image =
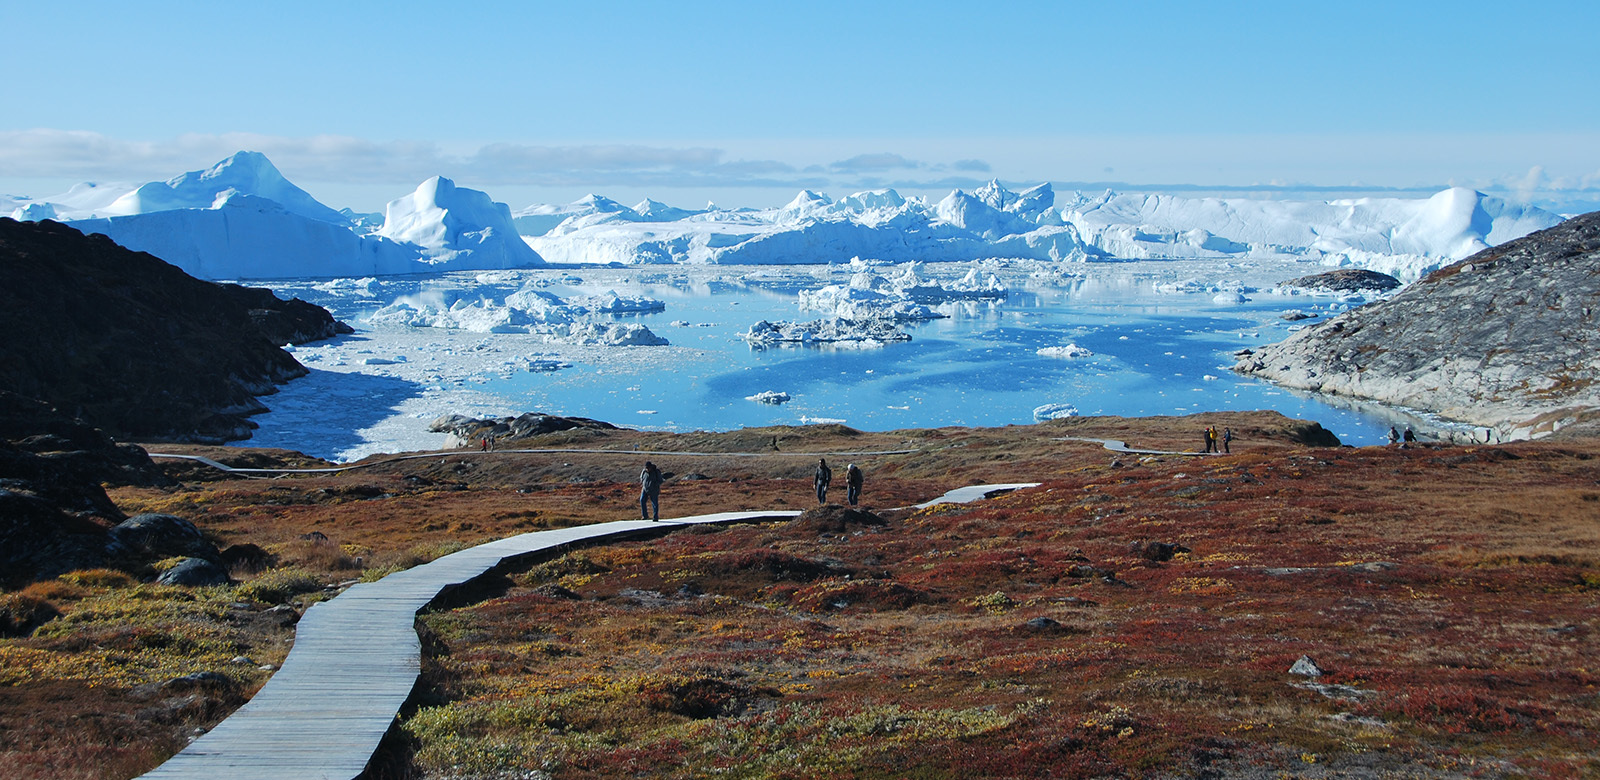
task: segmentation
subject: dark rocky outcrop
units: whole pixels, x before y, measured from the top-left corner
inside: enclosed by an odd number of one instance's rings
[[[15,588],[37,579],[44,579],[75,570],[99,566],[104,559],[107,526],[91,517],[67,513],[54,504],[25,489],[21,490],[9,486],[0,488],[0,588]]]
[[[1341,269],[1302,277],[1282,283],[1284,286],[1338,292],[1352,292],[1372,290],[1385,291],[1396,289],[1402,285],[1399,279],[1389,275],[1365,269]]]
[[[186,558],[160,575],[156,581],[160,584],[183,586],[211,586],[228,584],[230,579],[227,571],[217,563],[200,558]]]
[[[215,545],[208,541],[193,523],[172,515],[146,513],[135,516],[109,529],[107,551],[113,558],[156,560],[174,557],[196,558],[216,563],[221,561],[221,556]]]
[[[125,519],[123,513],[108,499],[103,484],[158,486],[172,484],[139,447],[113,442],[105,433],[42,402],[0,391],[0,586],[15,586],[78,569],[103,565],[109,528]]]
[[[1566,427],[1591,428],[1600,420],[1600,262],[1600,212],[1595,212],[1482,252],[1426,276],[1387,301],[1369,304],[1312,326],[1279,343],[1242,355],[1235,369],[1293,387],[1375,400],[1438,413],[1445,417],[1495,428],[1506,438],[1538,437]]]
[[[51,222],[26,223],[0,218],[0,331],[9,335],[0,345],[0,389],[52,403],[121,439],[183,439],[213,443],[249,437],[248,416],[266,409],[255,396],[275,392],[275,385],[307,373],[280,345],[325,337],[346,329],[324,310],[300,301],[282,302],[268,291],[201,281],[147,253],[129,251],[101,235],[86,236],[72,228]]]
[[[497,447],[510,447],[519,441],[545,434],[580,428],[599,430],[618,430],[617,426],[602,421],[578,417],[566,417],[533,413],[526,413],[517,417],[475,419],[461,415],[446,415],[434,420],[428,428],[434,432],[451,434],[447,447],[476,447],[486,437]]]

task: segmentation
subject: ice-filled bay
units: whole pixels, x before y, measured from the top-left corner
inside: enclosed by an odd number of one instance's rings
[[[339,460],[442,445],[444,436],[426,432],[427,423],[440,414],[509,415],[529,411],[596,418],[627,427],[682,431],[833,421],[864,429],[1031,424],[1035,408],[1067,403],[1086,415],[1181,415],[1214,410],[1275,409],[1289,416],[1317,420],[1349,444],[1378,444],[1391,422],[1412,419],[1382,408],[1343,406],[1288,391],[1228,372],[1235,350],[1282,339],[1294,325],[1279,316],[1291,308],[1322,316],[1349,304],[1332,297],[1290,295],[1272,286],[1306,272],[1305,265],[1153,262],[1094,265],[990,262],[978,266],[1008,288],[1005,297],[927,303],[945,318],[896,323],[911,341],[754,346],[743,338],[755,322],[810,321],[829,314],[800,309],[798,292],[904,273],[905,266],[852,266],[583,268],[457,273],[420,277],[272,282],[275,290],[326,306],[358,330],[353,336],[296,348],[296,356],[314,372],[262,400],[274,411],[259,416],[256,436],[240,445],[285,447]],[[585,314],[595,322],[645,326],[670,346],[608,346],[574,343],[546,333],[491,332],[367,322],[380,308],[413,305],[451,323],[482,321],[469,315],[528,298],[531,289],[567,300],[594,300],[615,295],[665,302],[662,311]],[[916,265],[923,295],[937,283],[955,284],[974,264]],[[778,404],[750,400],[765,393],[787,393],[789,401]],[[1059,348],[1079,347],[1070,358]]]

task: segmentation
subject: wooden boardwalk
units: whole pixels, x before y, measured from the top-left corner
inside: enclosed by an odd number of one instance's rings
[[[653,522],[623,521],[529,533],[470,548],[374,582],[354,585],[336,598],[309,607],[297,626],[295,643],[283,665],[248,703],[171,759],[143,777],[155,779],[238,780],[350,780],[361,775],[419,678],[421,646],[415,627],[416,614],[449,588],[462,584],[518,557],[550,551],[573,543],[692,524],[791,520],[799,511],[721,513]]]
[[[160,780],[352,780],[362,774],[410,695],[420,675],[421,645],[414,626],[417,614],[445,592],[520,557],[549,552],[574,543],[669,529],[678,525],[789,520],[802,513],[791,511],[729,512],[651,522],[632,520],[529,533],[479,545],[370,583],[354,585],[334,599],[309,607],[297,625],[295,643],[283,665],[249,702],[161,766],[141,777]],[[965,486],[919,506],[973,501],[1038,483]]]

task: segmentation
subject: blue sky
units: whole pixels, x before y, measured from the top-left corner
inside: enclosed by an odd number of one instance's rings
[[[0,0],[0,47],[7,55],[0,104],[0,193],[48,196],[79,180],[158,180],[209,165],[242,147],[265,152],[293,180],[329,204],[372,211],[438,173],[518,207],[599,192],[629,202],[648,195],[680,205],[778,205],[804,186],[838,195],[882,185],[933,196],[994,177],[1008,182],[1273,193],[1277,187],[1339,193],[1390,188],[1419,194],[1452,183],[1538,198],[1600,201],[1599,2],[1078,3],[819,2],[789,3],[226,3],[170,2],[49,4]]]

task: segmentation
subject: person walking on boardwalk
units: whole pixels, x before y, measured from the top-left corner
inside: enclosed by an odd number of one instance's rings
[[[825,459],[819,458],[818,464],[814,473],[814,486],[818,503],[823,504],[826,500],[826,494],[831,481],[832,474],[831,470],[826,463]]]
[[[1230,428],[1225,428],[1221,438],[1222,446],[1222,450],[1225,454],[1231,452],[1230,444],[1233,439],[1233,435]]]
[[[663,479],[662,471],[652,462],[646,461],[639,477],[641,488],[639,503],[642,520],[659,521],[659,497]],[[647,503],[649,509],[654,511],[647,511]]]
[[[1204,446],[1203,453],[1214,453],[1216,446],[1216,437],[1214,427],[1208,427],[1203,430]]]
[[[846,474],[847,498],[848,505],[853,506],[857,505],[864,479],[862,470],[852,463],[847,466]]]

